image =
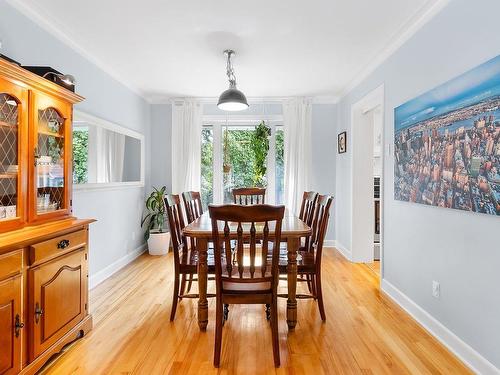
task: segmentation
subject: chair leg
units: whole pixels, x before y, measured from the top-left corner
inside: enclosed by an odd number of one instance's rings
[[[222,337],[223,313],[223,308],[222,301],[217,297],[216,308],[216,320],[215,335],[214,358],[214,367],[218,368],[220,364]]]
[[[229,308],[229,304],[224,304],[223,313],[223,323],[228,320]]]
[[[321,275],[322,274],[318,273],[315,276],[317,297],[319,310],[320,312],[321,319],[326,322],[326,316],[323,301],[322,287],[321,280]]]
[[[310,274],[306,274],[307,285],[308,287],[309,293],[313,294],[313,292],[312,279]]]
[[[311,276],[312,292],[313,297],[314,295],[314,300],[317,300],[317,295],[316,278],[316,274],[312,274]]]
[[[185,294],[186,284],[186,280],[187,276],[186,274],[182,274],[181,278],[180,289],[180,295],[184,295]]]
[[[278,322],[277,301],[275,296],[273,302],[271,306],[271,325],[272,337],[273,355],[274,359],[275,367],[280,367],[280,358],[279,343],[278,326]]]
[[[193,278],[194,278],[193,274],[190,274],[189,276],[189,280],[188,282],[186,294],[189,294],[190,291],[192,286]]]
[[[178,301],[179,297],[179,281],[180,277],[179,273],[176,272],[175,276],[173,292],[173,297],[171,311],[170,317],[170,321],[174,321]]]
[[[265,307],[266,315],[266,319],[269,321],[271,317],[271,306],[270,304],[266,304]]]

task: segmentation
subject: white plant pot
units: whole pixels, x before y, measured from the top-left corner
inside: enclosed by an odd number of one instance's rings
[[[164,232],[162,233],[150,233],[150,236],[148,240],[148,250],[150,255],[165,255],[168,253],[170,241],[170,232]]]

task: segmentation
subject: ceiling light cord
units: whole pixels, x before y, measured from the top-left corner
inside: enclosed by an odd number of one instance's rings
[[[232,50],[225,50],[224,53],[226,54],[227,58],[226,71],[228,78],[230,86],[230,88],[236,88],[236,79],[234,69],[232,65],[231,58],[231,57],[234,53],[234,51]]]

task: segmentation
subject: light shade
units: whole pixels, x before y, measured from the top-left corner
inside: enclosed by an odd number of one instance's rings
[[[74,85],[76,84],[76,80],[74,76],[69,74],[56,74],[62,81],[68,85]]]
[[[247,109],[249,106],[246,98],[244,94],[239,90],[235,88],[229,88],[220,95],[219,100],[217,106],[221,109],[227,111],[239,111]]]

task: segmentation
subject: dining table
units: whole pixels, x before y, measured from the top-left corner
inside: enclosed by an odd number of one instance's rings
[[[297,322],[297,302],[296,298],[297,278],[297,256],[299,248],[301,244],[301,238],[311,236],[311,228],[303,221],[289,210],[286,209],[282,223],[281,236],[280,242],[287,244],[287,287],[288,291],[287,306],[287,323],[289,330],[293,330]],[[212,243],[212,223],[208,211],[182,229],[185,236],[195,240],[198,257],[198,263],[197,267],[199,295],[198,304],[198,323],[200,330],[205,331],[208,324],[208,302],[207,298],[208,268],[207,263],[209,243]],[[274,241],[274,225],[269,225],[269,239]]]

